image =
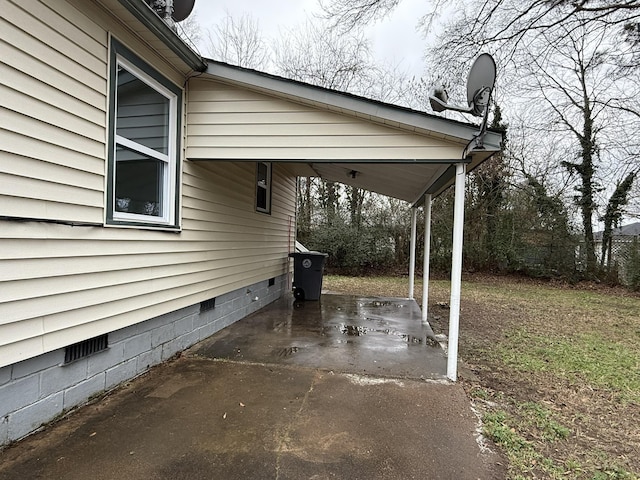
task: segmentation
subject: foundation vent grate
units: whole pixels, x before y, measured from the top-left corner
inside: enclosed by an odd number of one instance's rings
[[[66,364],[107,349],[108,345],[108,334],[99,336],[65,347],[65,358],[64,363]]]
[[[204,301],[200,303],[200,313],[202,313],[211,310],[215,308],[216,299],[215,297]]]

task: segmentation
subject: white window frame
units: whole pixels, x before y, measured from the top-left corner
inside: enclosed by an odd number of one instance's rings
[[[146,64],[134,54],[114,40],[112,40],[112,48],[116,48],[114,57],[115,63],[110,81],[117,82],[117,75],[119,67],[123,68],[164,97],[169,100],[169,108],[167,148],[167,155],[117,134],[117,87],[117,83],[112,87],[115,92],[111,94],[111,100],[114,104],[111,110],[110,131],[111,136],[108,175],[108,194],[107,223],[125,225],[152,226],[178,228],[177,214],[178,204],[177,197],[178,193],[179,137],[179,115],[181,96],[164,85],[153,76],[170,82]],[[158,160],[165,164],[164,173],[161,179],[161,216],[126,212],[116,210],[116,179],[117,163],[116,154],[118,145],[124,147],[151,159]],[[147,73],[151,71],[154,75]]]

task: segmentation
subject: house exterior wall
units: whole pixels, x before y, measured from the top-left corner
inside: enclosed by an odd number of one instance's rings
[[[377,124],[340,113],[321,109],[208,79],[194,79],[190,84],[188,108],[187,157],[191,159],[237,159],[248,153],[253,158],[267,160],[375,160],[459,158],[464,146],[430,136],[414,134],[385,125]]]
[[[0,117],[0,199],[3,215],[101,223],[103,215],[103,200],[107,78],[107,32],[65,2],[57,2],[53,8],[46,2],[31,0],[24,2],[1,0],[0,30],[3,41],[0,53],[0,97],[2,101],[2,113]]]
[[[287,272],[295,208],[295,178],[283,167],[274,166],[272,215],[254,212],[255,163],[195,164],[184,160],[182,170],[181,233],[104,226],[106,154],[108,34],[127,42],[138,55],[175,83],[182,86],[186,80],[141,44],[108,13],[85,1],[84,7],[57,0],[1,1],[3,46],[0,62],[1,109],[0,143],[0,367],[160,315]],[[81,225],[59,224],[65,221]]]
[[[109,35],[113,35],[131,48],[148,63],[177,85],[185,84],[185,75],[138,39],[129,29],[117,22],[114,16],[94,2],[82,0],[0,0],[0,37],[0,93],[2,113],[0,117],[0,199],[3,216],[46,219],[101,224],[104,218],[105,151],[106,147],[108,61]]]
[[[293,251],[292,240],[295,210],[295,179],[279,166],[274,166],[272,215],[257,213],[254,207],[254,163],[209,163],[202,165],[185,162],[183,178],[183,230],[179,233],[119,228],[62,225],[42,222],[0,220],[0,366],[63,347],[82,340],[118,329],[287,272],[289,267],[288,252]]]

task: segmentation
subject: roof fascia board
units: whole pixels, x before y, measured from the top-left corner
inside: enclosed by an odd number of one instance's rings
[[[414,208],[424,205],[424,198],[426,194],[437,194],[442,192],[445,188],[452,180],[455,176],[455,171],[456,169],[455,164],[452,164],[433,182],[424,190],[412,204]]]
[[[379,118],[384,123],[393,122],[401,126],[424,130],[451,140],[461,142],[467,142],[475,138],[479,130],[477,126],[454,121],[431,115],[406,108],[372,100],[357,96],[259,72],[229,65],[219,62],[211,61],[208,65],[206,73],[217,79],[258,89],[289,97],[301,99],[320,105],[327,105],[341,110],[345,113],[354,112],[374,120]],[[502,140],[501,134],[493,132],[487,132],[484,139],[485,149],[499,151],[499,146]]]
[[[455,162],[437,178],[430,184],[426,187],[424,191],[412,204],[413,207],[418,207],[424,205],[424,196],[427,194],[438,196],[448,189],[453,184],[453,180],[455,177],[455,163],[467,163],[467,169],[466,174],[471,173],[485,161],[489,160],[496,152],[485,152],[482,150],[474,150],[475,154],[489,153],[488,157],[478,161],[471,156],[467,157],[464,161]]]
[[[124,7],[141,22],[158,38],[165,44],[191,68],[192,70],[202,72],[207,69],[207,64],[201,56],[196,53],[188,46],[184,42],[156,13],[149,5],[142,0],[118,0]]]

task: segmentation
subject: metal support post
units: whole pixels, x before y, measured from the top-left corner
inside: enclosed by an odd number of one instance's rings
[[[414,299],[415,264],[416,258],[416,231],[417,211],[417,207],[412,207],[411,226],[410,253],[409,278],[409,298]]]
[[[428,315],[429,285],[430,251],[431,231],[431,217],[432,195],[428,193],[425,197],[424,209],[425,213],[424,242],[423,273],[423,282],[422,305],[422,321],[427,323]]]
[[[450,380],[456,381],[457,377],[457,368],[459,325],[461,289],[462,259],[463,235],[466,167],[464,163],[458,163],[456,167],[455,190],[454,218],[453,233],[452,263],[449,326],[447,376]]]

